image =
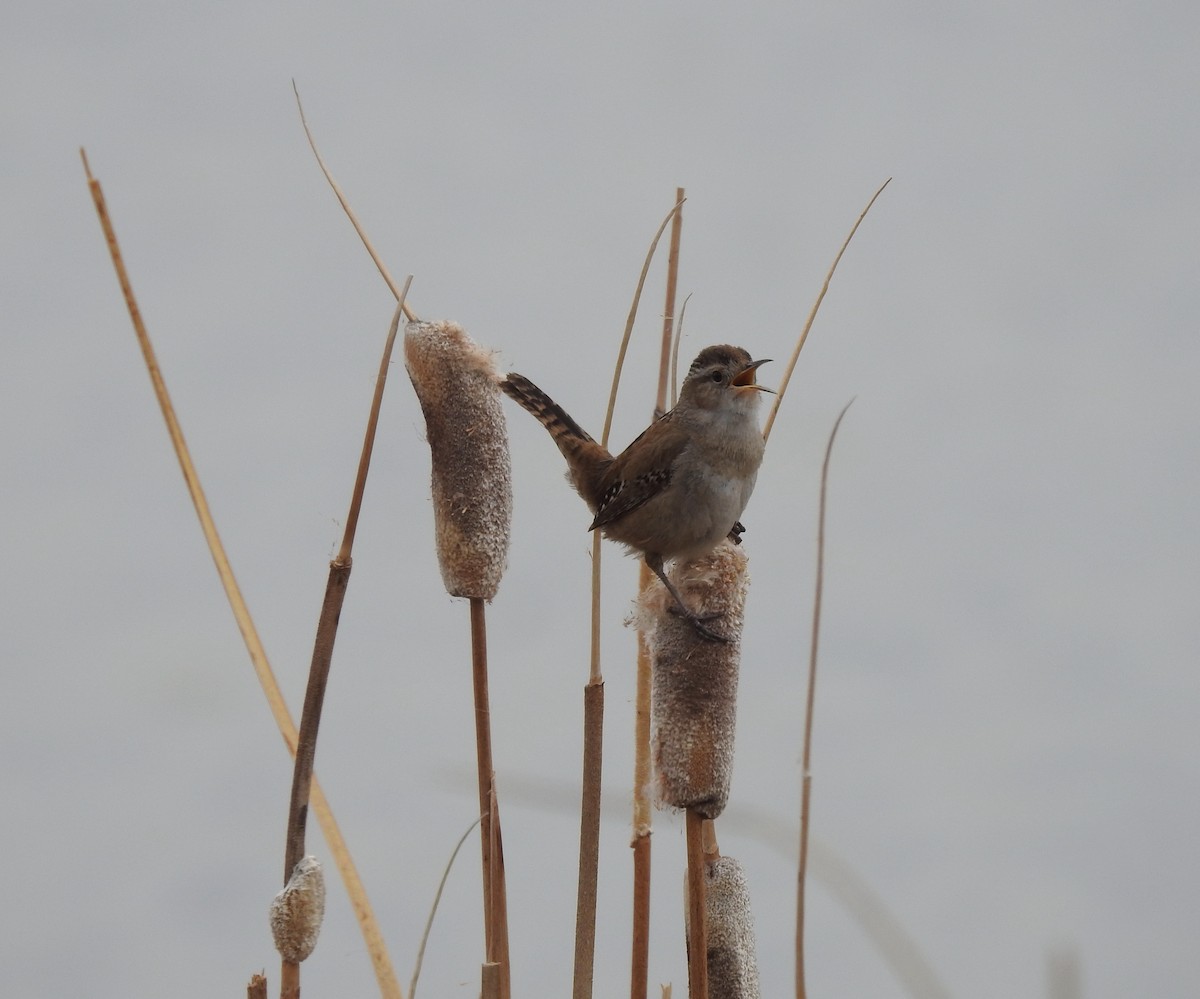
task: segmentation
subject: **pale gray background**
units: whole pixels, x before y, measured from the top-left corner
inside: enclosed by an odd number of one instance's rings
[[[3,601],[1,990],[8,996],[237,996],[254,969],[278,976],[264,913],[279,884],[289,768],[196,526],[105,253],[76,150],[84,144],[106,191],[152,334],[220,527],[271,656],[297,712],[327,563],[339,534],[391,300],[306,150],[288,81],[296,77],[325,153],[396,275],[415,273],[411,302],[423,316],[454,318],[598,430],[618,338],[646,246],[680,183],[688,188],[681,284],[690,293],[688,354],[718,340],[784,359],[842,237],[878,183],[895,178],[849,250],[812,335],[746,517],[753,575],[734,784],[721,845],[745,864],[755,904],[764,995],[790,992],[794,863],[753,832],[797,815],[799,735],[819,457],[835,413],[853,395],[832,474],[824,644],[815,750],[814,833],[874,886],[957,997],[1042,996],[1048,952],[1076,950],[1088,999],[1195,996],[1200,986],[1197,445],[1200,9],[1193,2],[969,4],[296,4],[10,3],[0,46],[3,87]],[[432,550],[422,417],[399,364],[386,399],[317,762],[405,979],[442,863],[474,813],[465,605],[443,595]],[[505,810],[515,987],[526,997],[569,991],[581,696],[586,670],[587,513],[561,480],[559,457],[536,423],[510,406],[517,507],[510,569],[491,613],[496,757]],[[623,995],[628,973],[631,633],[621,627],[636,567],[606,550],[607,785],[615,812],[606,827],[597,995]],[[819,881],[810,892],[811,995],[891,997],[905,994],[858,926]],[[481,954],[475,843],[454,872],[426,962],[424,996],[475,995]],[[307,997],[371,995],[374,981],[339,884],[332,883],[324,937],[304,972]],[[659,816],[652,981],[685,982],[680,914],[681,822]],[[645,304],[613,440],[627,442],[646,422],[662,268]]]

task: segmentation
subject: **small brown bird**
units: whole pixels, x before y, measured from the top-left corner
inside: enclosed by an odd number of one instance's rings
[[[718,345],[705,348],[691,365],[675,408],[657,420],[616,457],[585,432],[560,406],[524,376],[510,372],[499,386],[544,425],[568,462],[570,481],[595,515],[589,530],[599,529],[608,538],[642,554],[648,566],[666,586],[682,613],[702,636],[719,642],[725,638],[705,625],[710,618],[691,612],[664,571],[664,559],[693,559],[710,551],[728,535],[737,541],[742,528],[738,521],[752,493],[765,446],[757,418],[760,391],[772,391],[756,383],[756,371],[766,360],[752,360],[748,352],[737,346]]]

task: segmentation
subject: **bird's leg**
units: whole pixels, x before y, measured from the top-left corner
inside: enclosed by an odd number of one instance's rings
[[[727,536],[730,541],[735,545],[740,545],[742,542],[741,536],[746,530],[745,526],[738,520],[733,526]]]
[[[720,642],[729,642],[728,638],[707,627],[706,622],[722,617],[721,613],[717,612],[701,615],[690,610],[676,587],[668,578],[664,570],[662,555],[646,554],[645,560],[650,569],[657,575],[669,592],[677,605],[669,610],[686,619],[700,636],[711,641]]]

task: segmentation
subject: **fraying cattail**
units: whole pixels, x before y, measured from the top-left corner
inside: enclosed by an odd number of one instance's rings
[[[316,857],[308,854],[297,863],[286,886],[274,899],[270,908],[270,922],[276,948],[285,962],[299,964],[311,954],[316,945],[324,913],[325,889],[322,868]]]
[[[426,420],[428,441],[432,454],[432,492],[437,552],[444,585],[452,596],[490,600],[495,596],[506,565],[512,510],[511,467],[505,421],[499,398],[498,377],[491,354],[472,341],[458,324],[443,322],[411,322],[406,328],[404,347],[406,366]]]
[[[747,558],[742,549],[725,541],[706,556],[675,567],[670,575],[689,606],[701,615],[720,614],[710,625],[728,639],[724,643],[702,639],[688,621],[672,612],[674,602],[660,582],[655,581],[644,594],[638,622],[646,636],[652,664],[653,751],[656,774],[656,794],[660,804],[692,809],[713,820],[722,812],[727,801],[733,765],[736,699],[745,598],[748,585]]]
[[[731,857],[721,856],[706,866],[707,951],[709,999],[756,999],[760,996],[754,931],[749,896],[743,872],[739,863]]]

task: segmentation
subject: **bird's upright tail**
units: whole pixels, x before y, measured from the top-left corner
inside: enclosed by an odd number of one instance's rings
[[[593,475],[589,473],[594,465],[611,463],[612,456],[585,431],[581,428],[571,416],[542,390],[525,376],[510,372],[499,384],[502,390],[536,418],[547,430],[568,463],[571,478],[576,488],[588,503],[594,507],[596,499],[590,495]]]
[[[594,442],[592,437],[577,424],[569,414],[542,390],[525,376],[510,372],[500,383],[500,388],[531,414],[545,427],[561,450],[568,458],[579,449],[580,442]]]

